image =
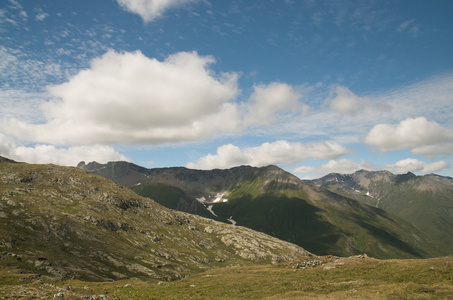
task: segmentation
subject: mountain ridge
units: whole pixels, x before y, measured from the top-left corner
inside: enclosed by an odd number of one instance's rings
[[[209,213],[211,218],[248,227],[297,244],[316,254],[332,254],[344,256],[366,252],[370,255],[383,258],[398,257],[419,257],[436,256],[441,254],[431,247],[432,241],[412,225],[386,212],[324,189],[307,184],[295,176],[275,166],[269,166],[260,168],[244,166],[229,169],[195,170],[180,167],[147,169],[123,162],[113,162],[102,165],[80,164],[86,170],[108,178],[129,187],[142,196],[146,196],[172,209],[178,209],[178,203],[188,201],[190,208],[194,202],[200,202]],[[176,188],[183,191],[170,201],[170,190]],[[156,184],[160,184],[160,192],[156,193]]]
[[[421,176],[417,176],[413,173],[399,174],[385,173],[373,171],[358,171],[351,174],[344,174],[332,173],[318,179],[312,180],[306,182],[367,204],[373,206],[384,209],[410,222],[440,242],[446,254],[452,254],[453,241],[453,178],[434,174],[428,174]]]

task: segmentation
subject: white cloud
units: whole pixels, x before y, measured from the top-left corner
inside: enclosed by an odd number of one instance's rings
[[[14,160],[27,162],[30,163],[50,163],[69,166],[76,166],[81,161],[96,161],[100,163],[106,163],[110,161],[131,161],[127,157],[115,151],[112,147],[103,145],[81,146],[65,148],[59,148],[49,145],[36,145],[32,147],[28,146],[18,146],[10,139],[0,133],[0,155]]]
[[[35,16],[36,21],[37,20],[40,21],[44,21],[45,18],[49,16],[48,15],[47,13],[41,13]]]
[[[362,161],[361,164],[349,159],[341,159],[339,160],[331,160],[324,164],[319,167],[315,167],[303,166],[297,168],[292,171],[295,173],[308,173],[323,174],[323,175],[331,173],[339,173],[344,174],[353,173],[356,171],[363,169],[369,169],[373,168],[372,164],[367,162]]]
[[[384,168],[392,172],[399,174],[403,174],[409,172],[431,173],[438,172],[446,168],[450,168],[450,163],[444,161],[440,161],[429,163],[417,160],[417,159],[408,158],[400,161],[394,164],[384,166]]]
[[[57,145],[126,144],[157,144],[205,139],[220,135],[241,133],[251,125],[270,125],[280,121],[289,116],[299,116],[307,111],[308,106],[300,102],[301,94],[288,84],[272,82],[268,85],[254,86],[254,93],[240,105],[235,101],[238,93],[238,73],[226,73],[216,74],[208,67],[216,61],[212,56],[200,56],[195,52],[181,52],[169,56],[163,61],[147,58],[139,51],[132,53],[119,53],[111,51],[92,61],[90,68],[81,71],[64,83],[48,87],[48,97],[33,97],[37,94],[21,94],[16,91],[0,91],[0,106],[5,106],[7,113],[0,122],[1,131],[24,141]],[[26,97],[23,101],[10,101],[12,98]]]
[[[254,85],[254,92],[251,96],[246,108],[248,112],[247,121],[250,124],[270,125],[275,121],[276,113],[289,113],[297,115],[300,114],[306,114],[308,110],[308,106],[300,102],[302,95],[296,91],[295,91],[293,87],[287,84],[274,82],[268,85]]]
[[[408,118],[402,121],[398,124],[379,124],[373,127],[364,140],[364,142],[379,149],[380,151],[385,152],[393,150],[410,149],[415,153],[422,153],[426,155],[435,154],[440,148],[435,149],[435,145],[447,143],[453,141],[453,129],[447,129],[443,127],[436,122],[432,121],[428,121],[425,117],[419,117],[417,118]]]
[[[179,7],[186,4],[196,2],[199,0],[117,0],[120,5],[129,11],[137,14],[141,16],[145,22],[151,21],[163,15],[166,10],[173,8]]]
[[[210,137],[218,133],[232,133],[240,129],[240,115],[233,100],[238,93],[237,82],[238,75],[233,73],[215,74],[207,67],[216,61],[210,56],[203,57],[194,52],[182,52],[169,56],[163,62],[147,58],[141,52],[129,53],[118,53],[111,51],[94,60],[90,69],[81,71],[67,82],[49,88],[49,93],[57,99],[41,105],[47,121],[43,124],[31,124],[15,119],[6,120],[2,123],[3,131],[24,140],[41,143],[82,145],[87,144],[131,143],[156,143],[193,140]]]
[[[326,105],[319,105],[319,103],[330,105],[329,101],[337,95],[333,93],[329,97],[329,91],[322,86],[318,87],[313,86],[311,90],[304,90],[304,102],[310,105],[310,113],[303,118],[287,118],[276,126],[268,127],[267,134],[292,134],[292,138],[296,137],[302,139],[314,136],[323,136],[341,143],[350,142],[360,142],[359,138],[367,135],[371,128],[377,124],[386,124],[399,123],[401,120],[423,116],[429,120],[433,120],[445,127],[453,128],[453,104],[453,73],[448,73],[427,79],[409,86],[368,95],[364,98],[372,102],[367,104],[355,113],[346,113],[342,114],[332,109],[326,109]],[[357,107],[353,105],[350,110],[343,107],[343,111],[354,111]]]
[[[440,143],[432,145],[427,145],[414,148],[411,152],[415,154],[419,154],[424,155],[431,159],[438,155],[453,155],[453,143]]]
[[[40,21],[44,21],[44,19],[45,19],[50,15],[42,10],[43,9],[38,8],[36,9],[35,9],[37,13],[36,17],[35,15],[35,20]]]
[[[0,119],[6,119],[10,118],[25,119],[29,120],[31,122],[38,122],[43,120],[44,118],[40,109],[40,105],[46,100],[41,93],[25,92],[21,90],[0,89]]]
[[[75,66],[65,62],[59,64],[55,62],[55,57],[47,53],[40,58],[40,60],[34,58],[34,55],[25,50],[21,50],[0,46],[0,80],[4,80],[6,84],[1,87],[2,90],[22,90],[22,92],[28,91],[36,92],[44,90],[45,86],[49,84],[49,82],[60,82],[63,80],[67,79],[68,74],[74,73]]]
[[[336,95],[335,96],[327,100],[330,104],[330,108],[337,112],[345,114],[354,114],[363,111],[368,108],[377,109],[383,111],[389,111],[391,106],[377,103],[366,97],[359,97],[352,92],[347,88],[343,86],[336,86],[333,90],[332,95]]]
[[[187,164],[187,168],[202,169],[210,169],[219,168],[223,169],[241,165],[249,165],[259,167],[274,164],[291,164],[305,160],[310,158],[315,159],[328,159],[337,158],[350,152],[341,145],[330,141],[315,142],[306,144],[297,142],[293,143],[282,140],[271,143],[265,143],[257,147],[249,147],[242,149],[234,145],[229,144],[218,147],[216,155],[210,154],[200,158],[195,163],[191,162]]]
[[[313,174],[318,174],[322,176],[332,173],[350,174],[362,169],[373,171],[382,170],[386,170],[398,174],[403,174],[408,172],[421,173],[423,174],[437,172],[450,167],[450,163],[444,161],[430,162],[426,162],[411,158],[406,158],[408,159],[401,160],[393,164],[383,165],[382,166],[376,165],[370,162],[362,161],[360,163],[349,159],[331,160],[324,164],[318,167],[302,166],[293,170],[294,173]]]
[[[341,86],[337,86],[334,91],[335,95],[330,101],[330,107],[334,110],[341,113],[356,113],[361,111],[365,109],[369,104],[369,99],[359,97],[352,93],[348,88]]]

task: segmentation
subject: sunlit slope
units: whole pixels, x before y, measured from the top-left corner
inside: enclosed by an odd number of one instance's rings
[[[309,253],[297,246],[246,228],[217,222],[197,216],[170,210],[111,181],[76,168],[61,167],[53,165],[32,165],[0,159],[0,252],[2,256],[1,264],[40,274],[64,278],[75,278],[87,280],[113,280],[129,278],[139,278],[145,280],[171,280],[183,278],[209,269],[226,266],[284,262],[306,257]]]

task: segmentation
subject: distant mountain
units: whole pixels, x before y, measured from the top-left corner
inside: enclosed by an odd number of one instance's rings
[[[200,206],[193,204],[197,202],[214,218],[260,231],[299,245],[311,252],[319,255],[330,254],[345,256],[362,253],[381,258],[412,257],[425,257],[441,255],[430,238],[409,223],[380,209],[375,208],[303,182],[295,176],[275,166],[259,168],[244,166],[223,170],[214,170],[206,171],[183,168],[166,168],[146,169],[127,162],[112,162],[105,164],[92,163],[86,164],[82,162],[78,167],[113,180],[118,183],[132,189],[142,196],[149,197],[170,208],[184,207],[186,212],[199,213]]]
[[[308,182],[339,194],[388,211],[412,223],[436,240],[440,242],[441,251],[446,254],[453,255],[453,178],[440,176],[432,174],[421,176],[417,176],[411,173],[395,175],[387,171],[367,171],[363,170],[347,175],[334,173]]]
[[[18,163],[0,157],[0,268],[14,268],[40,275],[87,280],[112,280],[130,278],[137,278],[145,280],[169,280],[178,279],[210,269],[219,267],[290,261],[304,259],[312,254],[297,246],[247,228],[225,224],[197,216],[170,210],[111,181],[76,168]]]

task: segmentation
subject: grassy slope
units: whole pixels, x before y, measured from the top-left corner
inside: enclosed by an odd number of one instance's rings
[[[247,176],[231,187],[231,191],[228,195],[229,203],[218,203],[214,205],[214,211],[219,216],[219,220],[225,220],[231,217],[240,225],[260,231],[297,244],[318,255],[324,255],[331,254],[345,256],[362,253],[367,253],[373,257],[388,258],[398,258],[440,256],[438,252],[418,230],[403,220],[379,210],[373,210],[358,203],[341,197],[318,190],[314,191],[307,187],[311,194],[307,194],[303,187],[282,171],[271,177],[275,180],[269,180],[269,169],[257,169],[257,173]],[[131,188],[137,193],[155,200],[161,204],[173,209],[184,210],[177,206],[189,202],[179,200],[186,196],[182,190],[168,185],[157,183],[140,185]],[[415,239],[413,234],[420,237],[419,241]],[[319,198],[315,202],[312,198]]]
[[[432,175],[421,177],[417,177],[401,183],[398,183],[393,180],[381,180],[371,181],[368,187],[361,187],[361,192],[357,192],[342,188],[339,184],[333,181],[323,185],[323,187],[341,195],[354,199],[372,206],[375,206],[390,212],[408,221],[433,238],[435,247],[444,255],[451,255],[453,247],[453,188],[446,185],[440,185],[436,181],[436,177]],[[424,189],[419,188],[423,185],[428,187]],[[366,192],[370,192],[371,197],[366,195]]]
[[[179,281],[146,283],[142,281],[123,280],[110,283],[103,283],[72,281],[55,282],[45,278],[38,278],[30,274],[19,274],[16,270],[0,268],[0,297],[26,296],[31,299],[32,295],[48,298],[60,291],[69,299],[77,299],[82,296],[103,294],[115,299],[286,299],[366,299],[453,299],[453,257],[418,260],[381,260],[358,257],[343,258],[331,257],[319,257],[319,265],[313,267],[297,268],[293,265],[234,267],[211,270]]]
[[[228,196],[229,202],[216,204],[214,208],[215,213],[224,218],[232,217],[238,224],[263,232],[297,244],[311,252],[320,255],[331,254],[345,256],[353,254],[366,253],[374,257],[387,258],[409,258],[426,257],[440,255],[431,246],[429,240],[410,224],[381,210],[375,209],[337,195],[311,189],[311,187],[292,189],[278,187],[278,183],[266,183],[267,190],[263,191],[264,179],[240,183]]]

